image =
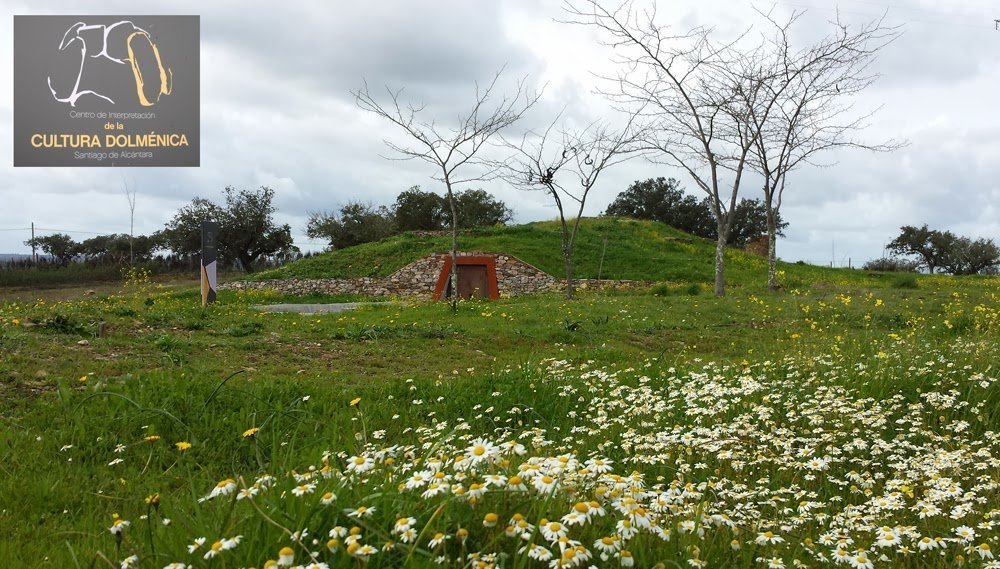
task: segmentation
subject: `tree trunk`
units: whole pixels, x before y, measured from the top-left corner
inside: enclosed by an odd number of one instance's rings
[[[725,296],[724,261],[724,256],[727,237],[720,227],[719,235],[717,240],[715,258],[715,287],[714,292],[717,297]]]
[[[564,218],[560,215],[562,227],[562,251],[564,259],[564,264],[566,276],[566,299],[573,299],[575,289],[573,276],[572,257],[572,248],[570,242],[567,225]]]
[[[715,210],[717,226],[717,237],[715,259],[715,277],[714,294],[718,297],[725,296],[725,280],[724,276],[725,262],[725,250],[731,228],[732,220],[732,208],[727,212],[723,212],[721,207],[716,207]]]
[[[451,213],[451,260],[450,289],[451,297],[450,299],[452,311],[457,311],[458,305],[458,292],[457,233],[457,214],[454,197],[450,181],[446,175],[445,180],[447,191],[449,205]]]
[[[244,271],[248,274],[250,274],[254,272],[253,264],[255,259],[249,255],[242,254],[238,257]]]
[[[769,200],[766,200],[766,209],[768,240],[768,286],[771,291],[777,291],[779,287],[776,274],[776,232],[777,214]]]

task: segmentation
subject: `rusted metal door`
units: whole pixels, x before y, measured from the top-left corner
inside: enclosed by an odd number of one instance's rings
[[[459,265],[458,270],[458,286],[459,298],[489,298],[487,267],[484,265]]]
[[[463,255],[458,258],[459,289],[457,293],[459,298],[486,298],[495,299],[499,298],[499,291],[496,266],[496,259],[494,255]],[[450,256],[442,254],[437,256],[442,262],[433,296],[436,300],[452,298],[455,292],[451,280],[452,262]]]

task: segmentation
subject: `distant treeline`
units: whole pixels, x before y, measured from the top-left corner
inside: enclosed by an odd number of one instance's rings
[[[49,270],[76,265],[88,267],[112,267],[141,266],[160,272],[192,270],[198,267],[199,253],[176,254],[159,252],[166,248],[161,233],[152,235],[138,235],[130,239],[128,235],[118,234],[97,236],[78,243],[67,234],[54,234],[35,238],[26,242],[29,246],[33,245],[43,252],[35,262],[30,256],[13,258],[0,262],[0,268],[10,270],[26,269]],[[261,257],[256,264],[260,268],[270,268],[307,256],[296,250],[280,256]],[[238,259],[222,263],[232,269],[239,269]]]
[[[119,281],[124,278],[124,273],[130,266],[127,259],[120,260],[108,259],[91,259],[76,257],[67,262],[40,254],[37,264],[30,258],[9,259],[0,263],[0,287],[36,287],[55,286],[88,282],[106,282]],[[134,263],[134,267],[143,269],[154,275],[177,274],[190,274],[193,279],[197,275],[199,260],[198,256],[155,255],[150,258]],[[232,262],[219,267],[223,271],[234,271],[238,270]],[[298,254],[296,258],[310,257],[312,253]],[[276,261],[268,261],[268,267],[278,266]]]
[[[864,269],[869,270],[904,272],[913,272],[926,269],[929,273],[941,272],[956,275],[966,275],[981,274],[994,275],[1000,273],[1000,249],[992,239],[982,238],[974,239],[958,235],[951,232],[931,229],[925,223],[922,227],[910,226],[901,226],[899,235],[885,247],[894,255],[873,260],[865,264]]]
[[[238,190],[228,186],[225,191],[225,202],[219,205],[207,199],[197,198],[179,210],[163,229],[150,235],[131,235],[118,233],[97,236],[78,242],[69,235],[60,233],[34,237],[24,244],[43,253],[47,258],[38,262],[13,260],[4,265],[8,269],[30,268],[36,270],[58,268],[143,266],[154,272],[194,270],[199,262],[201,247],[201,225],[203,221],[214,221],[219,225],[218,246],[220,268],[249,271],[277,266],[303,257],[301,251],[292,245],[290,226],[274,224],[273,190],[263,187],[258,190]]]

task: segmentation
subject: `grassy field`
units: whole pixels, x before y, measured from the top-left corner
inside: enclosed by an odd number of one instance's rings
[[[715,242],[692,236],[662,223],[610,217],[582,219],[574,251],[575,276],[579,278],[609,278],[676,283],[714,283],[714,261]],[[408,264],[435,252],[450,251],[450,236],[425,236],[405,233],[387,239],[318,255],[273,270],[260,272],[247,278],[258,280],[278,278],[312,278],[385,277]],[[560,246],[559,223],[552,221],[505,227],[480,228],[462,234],[459,239],[460,250],[511,254],[551,275],[564,276]],[[833,282],[869,286],[882,286],[893,276],[842,269],[831,269],[796,263],[779,263],[784,286],[795,289],[805,283]],[[765,289],[766,280],[766,259],[731,248],[727,253],[726,278],[729,286]]]
[[[221,293],[218,305],[202,310],[195,289],[160,289],[148,282],[131,282],[115,295],[68,301],[19,301],[0,304],[0,555],[11,567],[268,567],[446,566],[463,567],[791,567],[795,566],[918,567],[985,566],[999,546],[995,524],[1000,516],[999,284],[996,278],[895,277],[787,266],[795,285],[771,295],[747,279],[723,299],[708,294],[697,269],[654,289],[626,294],[586,294],[576,302],[545,296],[462,303],[454,313],[440,303],[384,303],[337,315],[262,314],[253,305],[284,300],[276,295]]]

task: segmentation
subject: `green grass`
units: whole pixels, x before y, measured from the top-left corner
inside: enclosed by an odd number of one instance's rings
[[[134,552],[146,568],[183,560],[196,566],[257,567],[290,544],[303,564],[303,547],[283,533],[307,527],[323,546],[333,525],[361,527],[365,543],[381,547],[398,517],[413,515],[422,534],[417,547],[371,557],[369,567],[431,566],[429,539],[438,531],[449,534],[448,556],[499,550],[508,555],[504,567],[536,567],[499,528],[483,528],[484,515],[497,512],[502,527],[515,512],[537,521],[562,517],[580,499],[575,490],[540,499],[504,492],[487,493],[478,506],[456,496],[425,499],[395,487],[405,474],[393,469],[435,456],[455,457],[480,436],[499,442],[519,436],[531,456],[605,456],[621,475],[639,471],[647,485],[727,483],[683,499],[669,519],[673,535],[669,543],[644,533],[630,546],[638,567],[687,565],[695,550],[715,566],[751,567],[756,557],[798,558],[815,566],[806,538],[816,542],[827,522],[816,520],[782,531],[789,516],[768,504],[775,494],[794,511],[801,501],[822,502],[814,511],[834,513],[895,490],[908,506],[872,517],[873,525],[913,525],[926,535],[952,536],[957,525],[977,526],[989,512],[1000,512],[1000,495],[984,481],[1000,482],[1000,468],[974,454],[980,448],[999,456],[1000,396],[996,381],[1000,348],[1000,287],[997,280],[917,277],[918,288],[901,288],[818,269],[814,281],[804,277],[797,289],[770,295],[739,287],[722,299],[679,278],[642,292],[584,295],[574,302],[550,295],[461,303],[455,313],[442,303],[380,304],[337,315],[261,314],[251,306],[283,299],[263,293],[221,292],[218,305],[202,310],[196,290],[158,292],[147,282],[134,282],[120,295],[69,302],[0,303],[0,536],[0,554],[11,567],[112,567]],[[920,520],[909,508],[932,486],[931,476],[955,478],[972,497],[969,518]],[[678,532],[676,523],[736,508],[739,499],[728,493],[732,480],[750,485],[759,515],[747,517],[739,537],[723,527],[709,527],[703,539]],[[319,480],[315,493],[296,499],[289,473],[323,467],[325,452],[332,469],[345,470],[353,456],[382,457],[364,482],[354,474]],[[250,502],[219,499],[198,503],[221,480],[232,477],[245,486],[265,472],[276,476],[275,489]],[[900,557],[875,566],[950,567],[960,554],[974,567],[980,556],[950,544],[945,556]],[[848,456],[813,481],[787,463],[805,448],[820,456]],[[209,562],[185,549],[198,536],[213,540],[242,534],[242,544]],[[587,546],[609,532],[613,514],[571,532]],[[909,460],[932,456],[936,448],[954,465],[931,468]],[[754,537],[770,529],[787,540],[780,546],[757,546]],[[109,530],[115,513],[130,522],[120,546]],[[360,505],[377,508],[375,517],[357,522],[343,513]],[[327,489],[338,494],[334,508],[319,508],[317,499]],[[860,548],[872,546],[873,532],[851,533]],[[577,479],[579,494],[594,498],[598,486]],[[492,464],[488,471],[510,475],[522,458],[509,465]],[[356,567],[342,548],[333,566]],[[876,477],[842,484],[850,470]],[[979,538],[998,548],[993,531],[978,529]],[[470,533],[464,551],[456,538],[461,527]],[[172,445],[183,440],[193,446],[182,453]],[[251,426],[261,429],[252,439],[242,435]],[[390,446],[396,467],[383,463]],[[145,499],[159,494],[156,510]]]
[[[575,277],[580,278],[602,278],[679,283],[714,283],[714,242],[687,234],[661,223],[620,218],[587,218],[582,220],[574,252]],[[450,236],[421,236],[405,233],[384,240],[322,254],[248,277],[252,279],[384,277],[425,256],[450,250]],[[516,226],[483,228],[463,233],[458,241],[461,250],[511,254],[554,276],[561,277],[564,273],[558,222],[550,221]],[[864,286],[879,286],[891,278],[882,274],[789,263],[779,263],[786,288],[798,288],[807,284],[849,282]],[[731,286],[766,287],[766,260],[731,248],[727,253],[726,279]]]

